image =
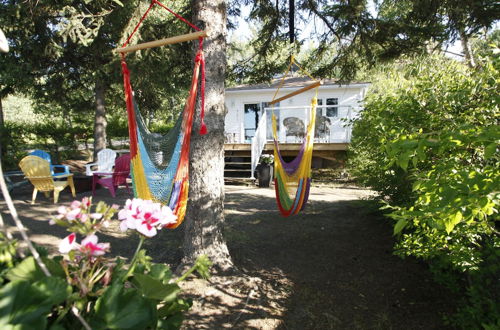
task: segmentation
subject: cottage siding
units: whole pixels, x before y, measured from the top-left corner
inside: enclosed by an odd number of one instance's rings
[[[245,140],[244,121],[244,110],[245,104],[260,104],[271,101],[274,95],[275,90],[265,89],[231,90],[230,88],[226,93],[225,103],[228,111],[225,120],[225,127],[226,143],[249,143]],[[338,98],[338,118],[331,118],[331,123],[330,128],[331,134],[328,142],[345,142],[350,139],[350,132],[347,132],[339,118],[347,115],[348,107],[346,106],[351,106],[351,116],[355,116],[360,107],[360,103],[363,99],[367,85],[344,86],[330,85],[320,87],[318,93],[318,99],[322,99],[322,104],[326,107],[326,100],[330,98]],[[280,129],[280,140],[293,143],[300,138],[291,136],[285,136],[285,130],[283,126],[283,120],[288,117],[304,118],[304,110],[290,109],[282,112],[279,119]],[[312,98],[315,94],[314,89],[285,100],[280,103],[280,107],[291,107],[309,105]],[[298,88],[288,88],[279,92],[276,98],[283,96],[297,89]],[[323,109],[323,115],[326,115],[326,109]]]

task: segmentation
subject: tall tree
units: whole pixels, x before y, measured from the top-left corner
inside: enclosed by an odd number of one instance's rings
[[[226,65],[226,6],[224,0],[194,0],[192,4],[194,21],[196,25],[207,30],[210,34],[204,43],[204,47],[206,66],[206,95],[205,101],[207,114],[205,119],[208,129],[208,134],[200,136],[197,127],[194,128],[191,144],[190,181],[189,199],[188,208],[184,225],[185,230],[184,249],[184,263],[192,263],[197,256],[205,253],[218,268],[226,271],[232,264],[226,244],[222,235],[222,228],[224,220],[224,178],[223,174],[224,164],[224,118],[226,113],[224,105],[224,84]]]
[[[295,27],[309,28],[310,34],[296,34],[295,45],[286,50],[287,54],[299,52],[305,41],[312,39],[317,41],[315,50],[305,64],[316,77],[338,77],[351,80],[360,69],[387,60],[393,59],[403,54],[426,53],[431,45],[435,48],[440,48],[444,44],[453,42],[459,38],[466,41],[483,29],[490,28],[500,15],[500,9],[496,0],[473,0],[469,1],[453,0],[377,0],[373,1],[363,0],[295,0]],[[231,13],[238,15],[241,4],[251,7],[250,16],[246,19],[260,27],[257,38],[252,41],[255,52],[242,61],[238,69],[243,77],[253,80],[268,80],[275,74],[282,71],[286,63],[276,64],[274,54],[287,39],[292,20],[286,18],[293,2],[272,0],[252,1],[248,0],[238,1],[230,1]]]
[[[47,0],[42,4],[38,1],[16,1],[0,2],[0,26],[6,26],[6,31],[12,46],[12,52],[0,59],[0,98],[9,93],[31,89],[36,105],[36,110],[54,115],[63,113],[68,125],[72,125],[76,119],[88,128],[94,126],[95,153],[106,146],[106,123],[110,112],[119,112],[123,115],[123,94],[121,87],[119,56],[112,52],[132,30],[150,1],[140,0],[123,2],[111,0],[61,2],[56,0]],[[130,67],[140,66],[141,74],[133,77],[133,82],[143,114],[149,117],[163,113],[171,118],[181,109],[172,105],[183,96],[178,90],[188,85],[184,78],[189,70],[189,64],[182,60],[191,50],[186,46],[178,46],[174,51],[163,49],[141,52],[128,56]],[[175,21],[172,15],[156,9],[143,24],[135,39],[151,40],[185,31],[185,26]],[[172,4],[177,11],[184,11],[186,0]]]

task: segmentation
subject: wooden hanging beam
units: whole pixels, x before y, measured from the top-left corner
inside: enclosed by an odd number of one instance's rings
[[[191,33],[153,41],[134,45],[121,48],[116,48],[115,51],[119,53],[124,53],[136,51],[138,50],[152,48],[170,44],[172,44],[189,41],[198,39],[207,36],[206,31],[199,31]]]
[[[269,101],[269,105],[272,105],[292,97],[296,95],[300,94],[304,92],[322,85],[322,82],[320,81],[316,81],[318,82],[313,83],[302,88],[285,95],[281,97],[270,102]]]

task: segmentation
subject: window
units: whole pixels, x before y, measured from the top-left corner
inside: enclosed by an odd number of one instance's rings
[[[316,109],[316,117],[322,116],[322,114],[323,108],[321,107],[323,102],[322,103],[322,99],[317,99],[317,105],[318,107]]]
[[[338,107],[327,107],[326,110],[326,116],[329,117],[337,117],[338,115]],[[338,98],[327,98],[326,100],[326,104],[327,106],[338,105]]]
[[[260,104],[244,104],[244,127],[245,141],[250,143],[251,138],[255,135],[255,131],[257,128],[260,117]]]
[[[267,109],[266,112],[267,127],[266,128],[266,139],[269,140],[273,140],[272,119],[273,110]],[[273,105],[268,105],[270,104],[266,102],[262,102],[262,108],[264,109],[270,107],[279,108],[280,103],[279,102]],[[278,123],[279,123],[280,117],[280,113],[279,109],[275,109],[274,112],[275,115]],[[279,133],[280,125],[278,124],[277,127],[277,132],[279,136]]]

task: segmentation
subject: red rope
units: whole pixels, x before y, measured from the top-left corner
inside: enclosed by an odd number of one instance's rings
[[[204,58],[203,53],[200,52],[196,57],[195,61],[200,61],[201,67],[201,89],[200,93],[201,101],[201,112],[200,116],[201,120],[199,134],[204,136],[207,132],[207,128],[204,121],[205,105],[205,62]],[[192,28],[197,31],[201,31],[201,29],[196,26],[177,13],[173,11],[157,0],[152,0],[148,8],[141,18],[131,34],[126,41],[122,46],[122,48],[128,45],[131,39],[147,16],[154,5],[157,4],[172,14],[178,19],[182,21],[188,25]],[[203,50],[203,37],[200,37],[198,41],[199,41],[199,50]],[[122,55],[122,61],[125,62],[123,53]]]
[[[171,13],[177,18],[181,20],[197,31],[198,31],[202,30],[200,29],[190,22],[184,18],[180,15],[170,9],[157,0],[153,0],[154,3],[156,3]]]
[[[207,129],[206,125],[204,121],[205,99],[205,62],[204,55],[202,51],[199,51],[196,60],[200,61],[201,67],[201,88],[200,95],[201,101],[200,126],[199,135],[203,135],[207,134]]]
[[[126,41],[122,46],[122,48],[126,46],[127,46],[131,39],[138,29],[139,27],[142,23],[155,3],[155,0],[153,0],[148,8],[141,18],[139,22],[134,29],[132,33],[128,38]]]

